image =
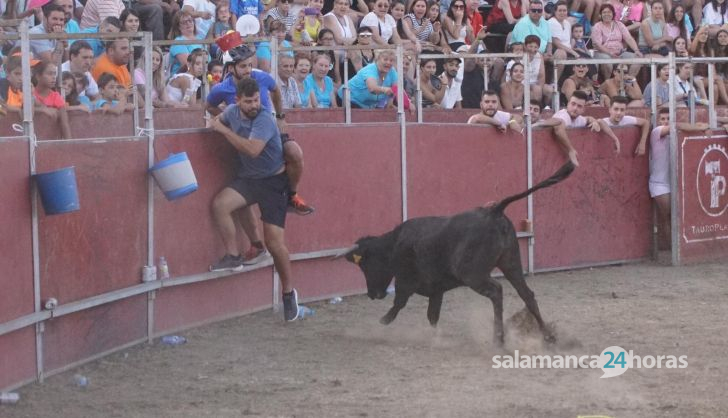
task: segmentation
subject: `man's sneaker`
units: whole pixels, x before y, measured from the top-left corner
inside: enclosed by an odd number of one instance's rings
[[[271,254],[264,248],[259,248],[252,245],[244,255],[242,259],[242,264],[247,266],[248,265],[253,265],[258,263],[268,258]]]
[[[288,211],[293,212],[299,215],[307,215],[313,213],[315,209],[311,206],[307,205],[305,201],[297,194],[296,194],[289,198],[288,203]]]
[[[297,298],[297,292],[294,288],[290,294],[283,294],[283,303],[284,307],[283,311],[284,315],[284,319],[289,322],[294,321],[299,318],[299,308]]]
[[[230,271],[241,271],[243,268],[243,259],[240,255],[234,256],[226,253],[218,262],[213,264],[208,267],[211,272]]]

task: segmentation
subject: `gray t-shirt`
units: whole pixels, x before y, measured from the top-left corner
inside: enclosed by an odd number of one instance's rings
[[[223,112],[224,123],[239,136],[247,139],[251,138],[264,141],[266,145],[260,154],[255,159],[243,153],[239,153],[241,164],[238,174],[239,178],[261,179],[275,175],[283,167],[284,163],[281,138],[274,117],[263,108],[253,120],[249,119],[242,113],[237,105],[230,105]]]

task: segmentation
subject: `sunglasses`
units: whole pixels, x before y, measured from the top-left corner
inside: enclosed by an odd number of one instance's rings
[[[531,7],[530,12],[535,13],[542,13],[543,11],[543,9],[539,8],[532,8]]]
[[[466,7],[463,5],[453,5],[452,8],[458,10],[462,10]]]

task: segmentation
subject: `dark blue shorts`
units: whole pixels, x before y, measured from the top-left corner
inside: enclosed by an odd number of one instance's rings
[[[260,206],[261,218],[263,222],[284,228],[287,211],[289,187],[287,173],[284,172],[273,176],[261,179],[237,178],[228,186],[240,194],[246,201],[248,205],[257,204]]]

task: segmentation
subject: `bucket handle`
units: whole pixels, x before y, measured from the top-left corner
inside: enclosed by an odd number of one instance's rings
[[[141,136],[148,135],[152,130],[146,128],[140,127],[137,126],[137,136]],[[167,151],[167,155],[172,154],[168,146],[164,145],[163,144],[162,146],[160,142],[155,141],[155,144],[159,144],[159,146],[165,148],[165,151]],[[160,160],[159,153],[157,149],[157,147],[155,147],[153,152],[154,152],[155,161],[159,161]]]

